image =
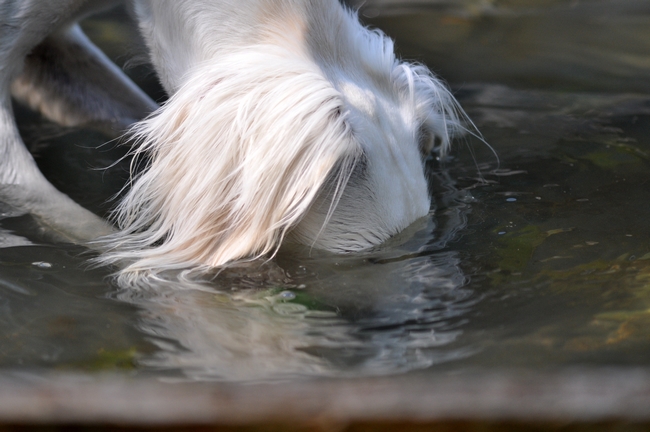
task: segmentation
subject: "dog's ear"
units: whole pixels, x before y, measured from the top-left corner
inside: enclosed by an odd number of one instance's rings
[[[134,132],[140,143],[136,153],[147,153],[150,160],[148,168],[134,180],[132,187],[116,210],[116,219],[121,231],[106,240],[107,252],[101,260],[106,263],[119,262],[130,272],[200,266],[220,266],[237,260],[259,256],[274,250],[289,229],[303,217],[323,185],[340,164],[350,165],[360,152],[342,115],[342,102],[339,94],[314,66],[285,52],[274,52],[272,46],[264,50],[242,51],[214,65],[206,66],[187,79],[187,84],[179,91],[153,116],[137,125]]]
[[[403,62],[398,62],[393,70],[393,80],[402,96],[415,111],[414,115],[420,125],[418,139],[421,152],[425,156],[435,149],[439,151],[440,155],[445,155],[449,149],[453,138],[465,130],[463,123],[466,119],[466,115],[445,84],[433,75],[428,68],[422,65]]]

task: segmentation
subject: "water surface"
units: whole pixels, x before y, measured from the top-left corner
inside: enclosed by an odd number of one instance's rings
[[[430,160],[432,213],[384,246],[364,254],[337,256],[305,248],[285,247],[273,261],[223,271],[206,281],[153,282],[143,290],[122,290],[110,281],[110,269],[90,269],[86,261],[91,255],[81,247],[61,243],[27,216],[0,203],[0,368],[25,373],[60,371],[110,371],[169,380],[277,381],[318,377],[353,377],[412,373],[431,374],[514,367],[549,369],[568,366],[647,366],[650,362],[650,250],[648,223],[650,219],[650,46],[650,7],[643,1],[369,1],[362,11],[370,24],[380,26],[396,38],[403,55],[424,61],[451,83],[460,101],[498,157],[484,143],[471,138],[457,142],[451,156],[442,161]],[[126,152],[100,132],[61,128],[17,106],[22,135],[45,173],[55,185],[100,215],[111,209],[107,199],[119,190],[128,175],[126,163],[110,165]],[[120,63],[128,59],[122,50],[138,51],[127,24],[119,12],[87,20],[84,28]],[[163,95],[145,65],[129,69],[134,78],[157,98]]]

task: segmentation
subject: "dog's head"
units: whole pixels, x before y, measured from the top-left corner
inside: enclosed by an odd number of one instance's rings
[[[303,45],[277,43],[283,37],[271,38],[274,42],[255,44],[196,68],[181,87],[156,114],[136,126],[135,133],[141,143],[137,151],[149,153],[151,163],[137,178],[116,212],[121,232],[110,239],[105,262],[125,261],[130,271],[200,266],[218,266],[274,251],[285,238],[336,252],[356,251],[377,245],[428,213],[430,204],[422,161],[438,141],[444,152],[454,131],[459,128],[457,104],[447,90],[425,67],[396,61],[391,40],[378,32],[365,30],[352,14],[344,13],[338,29],[312,23]]]
[[[356,15],[346,15],[338,29],[317,26],[309,33],[317,37],[309,45],[312,56],[326,78],[336,90],[341,107],[340,114],[349,131],[350,139],[357,152],[353,165],[340,164],[334,168],[312,205],[292,232],[292,237],[302,243],[337,252],[359,251],[380,244],[429,212],[430,202],[423,161],[437,145],[441,154],[448,150],[450,137],[460,129],[459,116],[461,111],[446,87],[424,66],[398,61],[395,56],[393,42],[379,31],[371,31],[358,25]],[[328,31],[332,34],[328,44],[321,43]]]

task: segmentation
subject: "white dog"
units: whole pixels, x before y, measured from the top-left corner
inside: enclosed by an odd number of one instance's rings
[[[444,153],[452,136],[461,129],[459,108],[450,93],[425,67],[398,61],[391,40],[381,33],[361,26],[356,15],[334,0],[133,0],[128,2],[148,47],[151,61],[170,98],[163,106],[131,128],[139,144],[133,153],[148,156],[148,167],[133,179],[131,187],[115,211],[116,230],[54,189],[42,176],[20,140],[11,111],[10,93],[53,120],[70,126],[90,122],[127,126],[157,107],[89,42],[75,23],[85,15],[115,3],[111,0],[0,0],[0,200],[25,210],[73,240],[86,241],[102,237],[103,263],[118,263],[128,275],[189,267],[208,268],[272,253],[285,239],[336,252],[360,251],[381,243],[430,211],[430,201],[422,162],[437,143]]]

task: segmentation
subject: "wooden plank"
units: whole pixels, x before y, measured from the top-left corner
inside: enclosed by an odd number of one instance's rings
[[[0,424],[104,424],[154,426],[187,425],[241,425],[324,422],[342,424],[377,422],[399,423],[404,422],[427,423],[459,420],[544,422],[563,421],[594,423],[615,420],[650,422],[650,370],[592,369],[554,372],[501,372],[469,373],[453,376],[417,375],[371,379],[320,380],[273,384],[173,383],[115,375],[77,375],[73,374],[37,375],[7,372],[0,374]]]

